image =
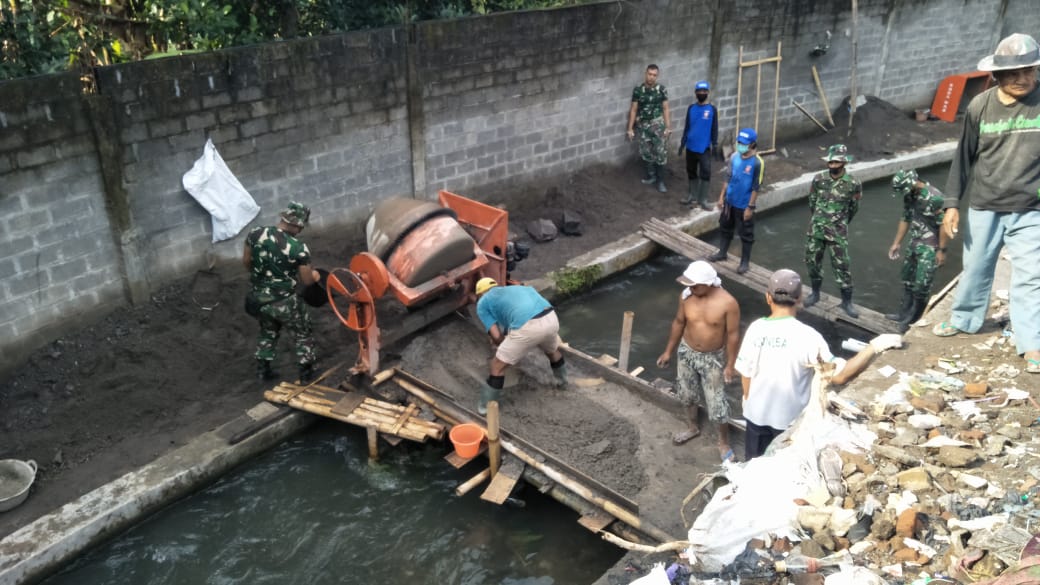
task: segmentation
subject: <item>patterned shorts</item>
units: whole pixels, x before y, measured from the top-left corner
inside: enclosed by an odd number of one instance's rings
[[[685,406],[696,405],[705,409],[711,422],[718,424],[728,421],[730,415],[728,402],[725,395],[725,387],[723,374],[725,354],[725,347],[711,352],[699,352],[689,347],[683,339],[678,348],[678,362],[677,391],[680,402]]]

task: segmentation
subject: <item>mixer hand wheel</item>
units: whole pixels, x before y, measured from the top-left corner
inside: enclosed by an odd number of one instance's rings
[[[349,329],[360,332],[368,330],[376,322],[375,299],[363,280],[355,273],[347,269],[337,268],[330,273],[327,280],[327,286],[330,305],[341,322]],[[336,301],[336,296],[344,297],[348,302],[345,313],[341,311]]]

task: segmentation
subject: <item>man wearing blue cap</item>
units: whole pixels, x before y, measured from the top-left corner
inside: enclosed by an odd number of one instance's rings
[[[689,183],[687,195],[680,201],[684,205],[693,205],[695,201],[700,208],[706,211],[711,209],[706,196],[711,174],[711,155],[717,153],[718,119],[717,111],[714,105],[708,102],[710,86],[708,82],[703,80],[696,83],[695,88],[696,101],[688,107],[684,129],[677,154],[682,155],[685,149],[686,169]]]
[[[714,262],[727,260],[728,249],[735,232],[739,234],[742,244],[741,260],[737,272],[741,274],[748,272],[752,246],[754,242],[754,215],[758,193],[764,177],[764,162],[757,153],[757,132],[751,128],[745,128],[738,131],[736,151],[728,161],[728,179],[719,196],[718,205],[721,211],[719,219],[720,243],[718,252],[707,259]]]

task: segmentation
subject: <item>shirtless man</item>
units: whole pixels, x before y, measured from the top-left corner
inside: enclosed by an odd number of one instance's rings
[[[678,345],[678,371],[677,380],[678,396],[685,409],[688,421],[688,428],[673,435],[673,444],[680,445],[699,435],[698,418],[699,405],[706,408],[709,421],[718,425],[718,449],[723,461],[732,460],[734,455],[729,443],[729,409],[724,390],[726,384],[736,379],[735,362],[739,346],[740,309],[736,299],[721,287],[721,281],[713,267],[705,261],[697,261],[690,264],[677,281],[684,286],[666,348],[657,360],[658,367],[666,367]]]

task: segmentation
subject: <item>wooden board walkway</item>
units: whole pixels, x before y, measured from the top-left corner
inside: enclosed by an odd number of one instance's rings
[[[418,442],[424,442],[430,439],[440,440],[444,438],[446,429],[444,424],[425,420],[417,416],[418,410],[415,405],[403,406],[375,399],[357,392],[347,392],[320,385],[304,386],[283,382],[276,387],[264,393],[265,399],[273,403],[286,405],[290,407],[366,428],[375,428],[378,432]]]
[[[839,308],[840,300],[825,293],[821,293],[821,300],[811,308],[800,308],[801,311],[832,322],[839,322],[857,327],[874,334],[887,333],[898,333],[897,323],[885,318],[883,314],[859,305],[855,307],[860,313],[859,319],[852,319]],[[656,243],[693,260],[705,258],[717,251],[717,247],[702,241],[656,218],[653,218],[641,225],[643,235]],[[744,274],[736,273],[737,258],[731,255],[732,260],[712,263],[717,272],[735,282],[764,293],[767,289],[773,271],[751,262],[749,271]],[[803,299],[808,293],[808,287],[803,287]]]

